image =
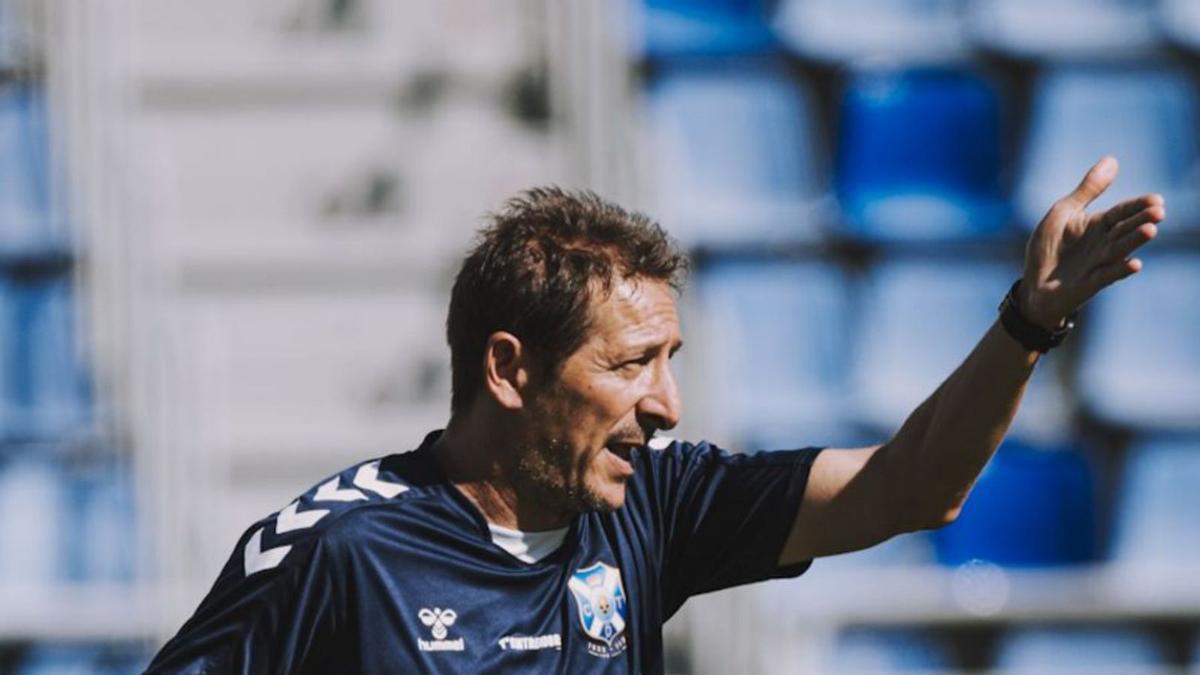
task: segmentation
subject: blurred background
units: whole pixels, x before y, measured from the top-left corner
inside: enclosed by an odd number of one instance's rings
[[[656,216],[695,257],[694,274],[681,303],[688,346],[677,361],[687,409],[678,436],[743,449],[880,443],[961,360],[994,319],[997,304],[1020,269],[1023,242],[1044,211],[1104,153],[1121,159],[1121,177],[1099,206],[1149,190],[1165,194],[1170,218],[1144,256],[1146,269],[1085,308],[1073,337],[1041,362],[1014,428],[954,526],[898,538],[869,551],[820,561],[803,577],[694,598],[668,626],[672,673],[1200,673],[1200,122],[1200,3],[1193,0],[427,0],[265,0],[258,2],[0,0],[0,673],[137,673],[201,600],[243,529],[339,468],[364,458],[410,449],[448,417],[449,361],[441,330],[452,274],[484,214],[524,187],[549,182],[590,189]]]

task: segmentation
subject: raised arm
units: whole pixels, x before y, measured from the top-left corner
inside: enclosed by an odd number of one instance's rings
[[[1012,420],[1040,353],[1021,345],[997,320],[963,363],[911,414],[890,442],[871,448],[827,450],[813,464],[806,493],[780,558],[781,565],[869,547],[900,533],[943,526],[955,520],[975,480],[1000,443]],[[1018,302],[1021,315],[1050,332],[1099,291],[1141,269],[1141,261],[1130,255],[1157,235],[1157,225],[1165,216],[1162,196],[1152,194],[1125,201],[1102,213],[1088,214],[1084,209],[1114,181],[1118,169],[1116,160],[1107,156],[1095,165],[1071,194],[1056,202],[1029,238]]]

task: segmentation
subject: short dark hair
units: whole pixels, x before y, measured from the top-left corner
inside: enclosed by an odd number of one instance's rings
[[[482,385],[484,352],[489,337],[498,330],[512,333],[542,361],[544,373],[554,372],[584,342],[590,325],[589,303],[596,290],[607,296],[615,278],[641,278],[667,282],[678,292],[682,287],[688,260],[659,225],[641,213],[628,211],[588,191],[572,191],[553,186],[531,188],[508,201],[502,210],[490,215],[490,224],[480,231],[454,282],[447,320],[447,338],[451,352],[452,380],[452,414],[466,413]]]

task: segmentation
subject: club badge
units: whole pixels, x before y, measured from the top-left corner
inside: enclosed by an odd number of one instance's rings
[[[588,648],[590,653],[603,657],[612,657],[626,650],[625,628],[628,620],[628,600],[623,587],[619,569],[601,562],[597,562],[592,565],[574,572],[569,581],[568,586],[574,597],[582,630],[589,639]]]

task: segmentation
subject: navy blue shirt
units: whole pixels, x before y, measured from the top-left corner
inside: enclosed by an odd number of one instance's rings
[[[642,447],[632,454],[636,473],[628,480],[625,505],[615,512],[585,512],[574,519],[561,548],[535,563],[524,563],[493,543],[483,515],[442,473],[431,449],[436,431],[417,450],[357,465],[324,481],[284,509],[250,526],[200,607],[150,664],[151,673],[476,673],[480,672],[663,673],[662,625],[692,595],[764,579],[799,575],[810,563],[781,567],[776,564],[802,498],[816,449],[732,455],[710,445],[672,442],[660,451]]]

